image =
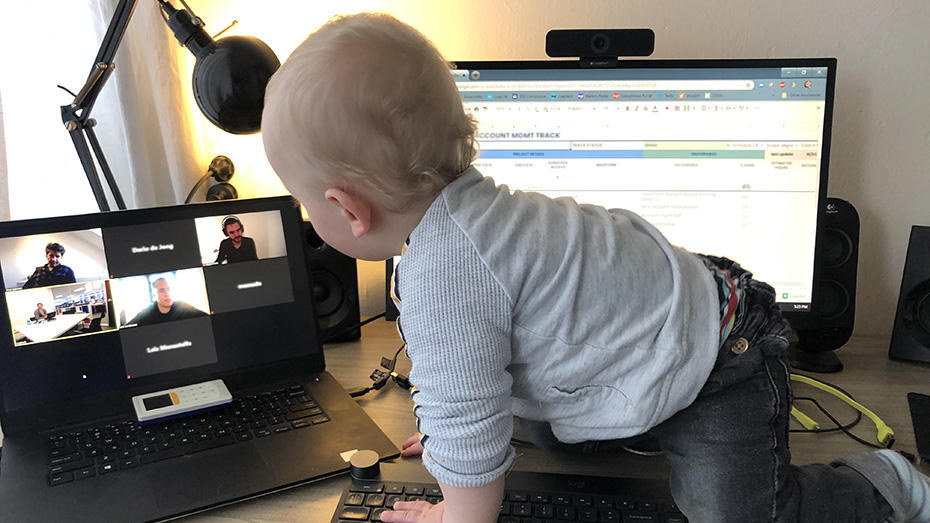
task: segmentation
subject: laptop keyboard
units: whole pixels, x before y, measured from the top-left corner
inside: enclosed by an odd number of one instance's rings
[[[636,482],[640,480],[525,472],[517,472],[508,476],[498,523],[532,523],[550,521],[673,523],[687,522],[669,496],[660,494],[629,493],[627,482]],[[332,519],[332,523],[363,522],[381,522],[380,513],[391,508],[396,501],[424,500],[435,504],[443,499],[439,484],[374,480],[368,481],[353,480],[352,484],[345,489]],[[645,484],[656,480],[641,480]]]
[[[54,486],[129,469],[172,458],[300,429],[329,421],[328,416],[300,384],[289,387],[249,395],[235,396],[232,403],[222,408],[172,420],[141,425],[134,418],[130,418],[50,436],[48,479],[50,485]]]

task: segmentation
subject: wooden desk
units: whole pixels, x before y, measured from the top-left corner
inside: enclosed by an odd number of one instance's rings
[[[930,366],[891,361],[887,358],[888,338],[856,338],[836,353],[847,367],[841,373],[812,375],[841,387],[884,420],[895,432],[896,442],[893,448],[915,453],[914,436],[905,394],[914,391],[930,394]],[[275,521],[328,522],[348,481],[344,475],[187,517],[187,521],[229,522],[236,521]],[[668,469],[662,458],[637,456],[621,452],[596,456],[562,455],[531,448],[518,447],[514,469],[598,475],[621,475],[641,477],[665,477]],[[326,345],[325,356],[329,372],[347,389],[370,385],[369,374],[379,365],[381,356],[391,357],[401,344],[393,323],[380,320],[363,327],[361,342]],[[409,393],[391,382],[382,389],[359,398],[359,403],[398,447],[416,430]],[[822,434],[792,434],[793,463],[800,464],[830,461],[846,455],[870,450],[841,433]],[[795,395],[813,395],[840,421],[853,420],[854,412],[842,402],[804,385],[796,385]],[[864,417],[853,432],[864,439],[874,440],[875,426]],[[827,427],[829,423],[808,403],[799,403],[799,407]],[[402,354],[398,361],[398,371],[405,374],[409,369],[409,362]],[[930,473],[930,466],[920,465],[923,473]],[[417,464],[418,460],[402,460]]]

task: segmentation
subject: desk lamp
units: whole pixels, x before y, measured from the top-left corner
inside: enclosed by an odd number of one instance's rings
[[[197,58],[193,72],[193,89],[197,105],[210,122],[225,131],[236,134],[251,134],[260,130],[264,91],[269,77],[280,67],[280,62],[272,50],[262,41],[253,37],[233,36],[215,40],[204,31],[202,21],[191,12],[185,1],[183,9],[175,9],[168,0],[157,0],[162,15],[181,45],[188,48]],[[105,212],[110,209],[94,164],[95,156],[118,208],[125,209],[125,204],[93,129],[96,124],[90,113],[99,94],[114,68],[113,60],[136,4],[136,0],[120,0],[106,32],[86,83],[76,95],[73,102],[61,107],[62,120],[71,137],[100,210]]]

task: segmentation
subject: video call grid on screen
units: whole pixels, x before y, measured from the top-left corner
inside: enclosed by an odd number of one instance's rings
[[[613,69],[553,68],[552,63],[497,63],[459,63],[453,73],[467,111],[477,120],[480,155],[476,165],[482,173],[513,189],[538,191],[553,197],[568,196],[582,203],[633,210],[658,227],[672,242],[694,252],[727,256],[774,286],[782,310],[809,310],[813,297],[818,209],[825,189],[832,91],[832,71],[824,65],[812,66],[768,64],[750,67],[673,67],[659,63]]]
[[[127,378],[217,362],[210,315],[294,301],[290,280],[280,211],[263,211],[231,216],[215,216],[125,226],[50,233],[0,239],[0,262],[3,268],[8,316],[15,346],[26,346],[119,330]],[[238,259],[218,254],[223,250],[235,252],[235,239],[249,246],[249,254]],[[218,306],[210,305],[213,296]]]

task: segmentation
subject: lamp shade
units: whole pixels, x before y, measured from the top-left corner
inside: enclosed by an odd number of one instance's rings
[[[201,111],[213,124],[227,132],[235,134],[251,134],[260,130],[265,88],[270,77],[281,65],[274,52],[262,40],[247,36],[230,36],[217,40],[209,52],[198,57],[193,70],[193,88],[195,99]]]

